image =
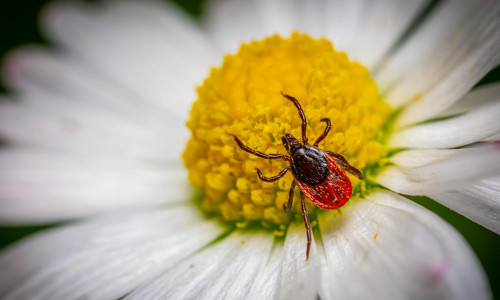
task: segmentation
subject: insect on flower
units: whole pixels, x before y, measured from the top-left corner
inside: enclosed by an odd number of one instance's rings
[[[290,134],[286,134],[282,139],[283,144],[290,156],[279,154],[266,154],[252,149],[244,145],[239,138],[233,135],[234,138],[239,147],[245,151],[261,158],[270,159],[283,159],[289,162],[290,166],[282,170],[278,175],[271,177],[267,177],[263,176],[260,170],[256,168],[258,176],[262,181],[269,182],[273,182],[281,178],[291,169],[294,179],[291,185],[288,203],[283,205],[283,209],[288,212],[292,206],[295,186],[299,186],[300,191],[302,212],[307,234],[307,244],[306,259],[308,259],[311,245],[311,231],[306,208],[304,201],[304,196],[310,199],[314,204],[323,209],[337,209],[343,206],[349,199],[352,193],[352,185],[344,169],[361,179],[364,178],[362,173],[357,169],[349,164],[347,160],[341,155],[337,153],[329,151],[324,151],[318,148],[318,144],[325,139],[331,128],[331,122],[329,118],[324,118],[320,120],[326,123],[326,127],[323,133],[315,142],[312,146],[308,144],[308,139],[306,135],[307,124],[305,115],[297,99],[282,92],[282,95],[293,103],[298,110],[302,123],[302,143]]]

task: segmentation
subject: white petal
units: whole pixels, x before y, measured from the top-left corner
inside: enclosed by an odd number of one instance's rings
[[[0,293],[7,299],[115,299],[123,296],[139,285],[150,280],[178,261],[201,248],[222,233],[223,228],[215,222],[204,220],[197,208],[189,206],[181,206],[174,209],[138,212],[127,214],[119,214],[51,230],[35,236],[15,245],[4,252],[0,257]]]
[[[72,110],[78,110],[81,106],[101,109],[118,116],[138,125],[148,127],[156,132],[164,132],[164,127],[184,129],[182,117],[168,112],[155,103],[148,101],[147,97],[132,93],[128,89],[113,82],[108,78],[77,59],[39,48],[32,47],[15,50],[7,59],[4,65],[5,77],[10,87],[16,89],[16,95],[21,95],[22,99],[34,105],[55,107],[70,106]]]
[[[126,162],[74,156],[23,150],[14,148],[0,151],[0,223],[8,224],[32,224],[62,221],[95,214],[120,210],[156,206],[160,204],[184,202],[192,198],[192,190],[188,184],[186,170],[180,165],[153,166]]]
[[[338,49],[343,51],[347,50],[350,57],[360,61],[364,65],[370,68],[374,66],[404,32],[416,16],[425,6],[426,1],[418,1],[368,0],[363,0],[359,1],[334,1],[334,3],[343,2],[338,7],[338,15],[343,13],[343,6],[354,5],[345,3],[358,2],[357,5],[358,10],[354,34],[351,38],[352,42],[347,49]],[[341,23],[336,23],[340,30],[348,29]],[[333,18],[330,14],[326,18]],[[334,39],[333,35],[327,35],[332,37]]]
[[[278,277],[276,299],[315,299],[320,282],[320,275],[321,271],[319,258],[314,237],[312,237],[311,252],[308,260],[306,260],[306,248],[307,242],[304,224],[298,222],[291,225],[288,231],[281,257],[281,268]]]
[[[378,1],[357,0],[353,1],[311,1],[299,0],[295,1],[279,0],[238,1],[224,0],[207,2],[205,23],[219,48],[219,53],[235,52],[241,43],[278,33],[285,37],[294,31],[304,32],[316,37],[325,36],[331,40],[337,49],[348,52],[354,58],[371,67],[388,50],[426,2],[422,1],[395,2],[386,0]]]
[[[434,114],[438,113],[465,94],[478,80],[499,62],[500,38],[500,21],[497,17],[500,9],[496,0],[478,2],[462,0],[439,3],[429,17],[417,31],[401,49],[389,58],[389,62],[377,76],[378,83],[385,92],[385,98],[391,105],[398,107],[414,98],[422,98],[404,116],[401,120],[402,124],[407,124],[428,118]],[[411,113],[418,113],[414,117]]]
[[[213,60],[209,45],[200,30],[188,16],[171,5],[158,1],[112,1],[99,6],[86,3],[60,3],[50,6],[43,19],[48,33],[84,63],[111,81],[132,93],[155,103],[185,118],[191,103],[195,98],[195,84],[201,82]]]
[[[496,177],[482,180],[473,184],[466,185],[455,190],[441,193],[427,195],[431,198],[461,214],[475,222],[499,234],[500,234],[500,177]]]
[[[390,161],[394,163],[398,167],[406,169],[422,167],[431,164],[436,163],[445,159],[453,155],[463,151],[464,150],[448,149],[427,149],[425,150],[409,150],[398,153],[392,157],[391,157]]]
[[[487,282],[478,262],[470,248],[454,229],[431,212],[398,195],[387,192],[378,192],[369,196],[369,200],[355,200],[342,209],[342,215],[320,214],[319,220],[326,257],[326,264],[322,279],[321,299],[487,299],[489,295]]]
[[[500,141],[500,132],[498,133],[493,135],[485,139],[485,141],[490,142],[496,142]]]
[[[419,100],[410,104],[403,110],[396,123],[396,127],[402,127],[432,118],[449,107],[463,96],[485,75],[492,69],[500,63],[500,36],[489,41],[473,54],[468,57],[452,70],[448,76],[442,79],[437,86]],[[500,31],[500,25],[498,25],[496,31]]]
[[[437,117],[444,117],[459,114],[465,113],[476,109],[483,106],[489,105],[500,102],[500,82],[484,85],[474,89],[469,93],[453,105],[444,111],[440,113]]]
[[[127,299],[244,299],[248,294],[252,285],[260,271],[265,265],[271,252],[273,241],[273,236],[269,234],[245,234],[234,232],[229,236],[187,259],[183,261],[155,280],[134,291]]]
[[[246,299],[274,299],[277,291],[277,282],[279,273],[282,266],[283,243],[275,241],[272,252],[269,258],[265,267],[261,269],[259,274],[256,277],[256,279]]]
[[[282,0],[270,1],[263,0],[249,1],[242,1],[221,0],[208,2],[205,9],[203,22],[208,31],[218,48],[219,56],[229,52],[235,52],[242,42],[247,42],[254,39],[262,39],[263,37],[278,33],[284,36],[288,36],[293,30],[297,30],[296,24],[299,17],[296,4],[289,1]],[[316,4],[318,1],[312,1]]]
[[[411,195],[427,195],[455,189],[468,183],[492,176],[499,175],[500,169],[500,158],[498,145],[492,144],[479,147],[451,150],[418,150],[406,151],[396,155],[392,161],[400,165],[390,167],[383,171],[376,179],[378,183],[396,192]],[[429,158],[423,160],[421,165],[418,165],[416,158],[425,156],[429,154]]]
[[[184,129],[166,127],[162,128],[163,132],[150,130],[126,119],[95,107],[88,107],[74,103],[66,105],[33,105],[13,103],[0,103],[0,134],[10,142],[20,145],[26,145],[72,153],[105,155],[113,157],[117,156],[132,159],[137,159],[161,162],[169,160],[178,160],[184,147],[187,134]]]
[[[389,140],[389,146],[395,148],[451,148],[465,145],[485,140],[494,135],[500,133],[500,102],[492,102],[484,105],[463,115],[458,116],[453,118],[414,126],[394,133]]]

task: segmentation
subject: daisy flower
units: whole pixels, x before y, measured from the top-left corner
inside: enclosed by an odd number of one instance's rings
[[[13,93],[0,103],[0,134],[8,144],[0,150],[0,223],[5,224],[57,224],[7,248],[0,255],[0,295],[1,299],[304,299],[490,299],[488,282],[472,250],[452,226],[402,195],[425,195],[495,232],[500,233],[500,159],[498,142],[500,138],[500,84],[472,88],[485,74],[500,62],[500,6],[497,1],[349,1],[219,1],[207,1],[204,15],[196,22],[172,4],[154,1],[73,2],[52,4],[43,13],[42,26],[54,46],[18,49],[4,61],[4,77]],[[320,210],[307,200],[313,235],[310,258],[306,260],[306,237],[298,197],[290,213],[283,212],[293,178],[290,173],[274,183],[260,182],[254,169],[259,168],[265,176],[277,175],[288,163],[254,157],[239,148],[230,134],[237,135],[245,144],[261,152],[286,154],[280,138],[288,132],[299,138],[301,127],[296,108],[280,95],[280,91],[298,98],[308,119],[307,135],[313,140],[324,132],[323,118],[331,118],[332,129],[319,148],[340,153],[365,174],[364,181],[349,175],[354,190],[350,201],[339,210]]]

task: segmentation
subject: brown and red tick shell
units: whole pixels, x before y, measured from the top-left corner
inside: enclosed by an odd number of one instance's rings
[[[329,173],[326,178],[322,183],[312,186],[305,184],[296,179],[296,182],[303,194],[319,207],[323,209],[337,209],[343,206],[349,199],[352,193],[352,186],[349,178],[341,167],[336,163],[334,159],[324,152],[324,155],[328,163]]]

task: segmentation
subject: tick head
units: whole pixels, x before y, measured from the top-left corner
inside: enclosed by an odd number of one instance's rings
[[[289,147],[289,154],[293,156],[295,152],[303,147],[301,143],[294,137],[290,134],[285,134],[285,138],[287,143]]]

